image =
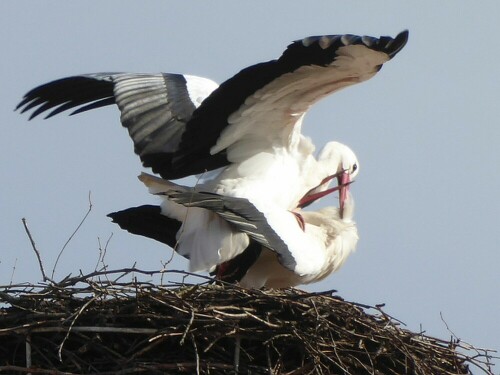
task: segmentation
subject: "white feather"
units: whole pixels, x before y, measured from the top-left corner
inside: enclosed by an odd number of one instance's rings
[[[279,226],[274,228],[282,235],[301,242],[288,247],[297,262],[297,266],[293,272],[281,265],[277,254],[267,249],[263,249],[262,253],[240,282],[242,286],[249,288],[259,288],[263,287],[276,288],[288,287],[320,281],[340,268],[355,249],[359,238],[356,226],[352,216],[354,211],[354,202],[352,195],[348,194],[344,211],[344,217],[340,219],[339,210],[335,207],[327,207],[315,212],[300,211],[305,223],[305,231],[301,231],[296,224],[288,228]],[[295,220],[294,214],[288,214]]]
[[[243,233],[234,231],[226,221],[216,214],[203,209],[190,207],[188,209],[181,228],[177,234],[177,239],[178,243],[176,251],[190,260],[189,265],[190,271],[211,271],[215,266],[233,258],[244,250],[248,246],[249,242],[248,236]]]
[[[218,84],[211,80],[203,77],[188,75],[184,75],[186,82],[187,89],[191,100],[197,108],[201,104],[204,99],[208,97],[214,90],[218,88]]]
[[[236,231],[223,219],[216,214],[207,210],[194,207],[187,207],[170,201],[164,195],[161,206],[163,215],[180,221],[182,225],[177,234],[177,243],[175,249],[178,253],[190,259],[190,271],[208,271],[213,269],[216,265],[233,258],[242,252],[249,245],[249,239],[246,234]],[[150,193],[157,195],[171,191],[190,191],[186,187],[142,172],[139,178],[148,188]]]

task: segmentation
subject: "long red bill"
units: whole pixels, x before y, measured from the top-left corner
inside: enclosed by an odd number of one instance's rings
[[[344,209],[345,201],[347,197],[348,188],[351,182],[350,179],[350,174],[345,171],[340,175],[338,183],[339,187],[339,201],[340,217],[343,218]]]
[[[338,186],[322,191],[314,193],[310,192],[308,193],[303,197],[301,199],[298,204],[298,208],[303,208],[311,204],[317,200],[327,195],[336,191],[341,190],[342,189]]]
[[[326,177],[315,187],[309,190],[300,200],[297,207],[299,208],[303,208],[309,205],[319,199],[340,189],[338,186],[319,192],[315,192],[319,187],[326,183],[334,178],[340,179],[340,178],[345,171],[341,171]]]

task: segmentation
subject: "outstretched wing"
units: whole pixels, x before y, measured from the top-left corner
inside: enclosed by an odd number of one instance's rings
[[[63,78],[37,87],[28,92],[16,108],[23,113],[32,109],[31,119],[47,111],[46,119],[65,111],[73,109],[72,115],[109,105],[116,104],[121,112],[121,123],[127,128],[134,143],[135,152],[139,155],[144,165],[163,175],[164,165],[168,156],[177,151],[187,123],[195,110],[208,95],[219,86],[209,79],[195,76],[165,73],[153,74],[131,73],[97,73]],[[153,159],[152,163],[149,156],[159,153],[165,157],[161,160]]]
[[[170,163],[169,172],[175,177],[200,173],[232,163],[238,163],[260,152],[271,152],[278,146],[287,147],[292,140],[291,133],[300,133],[300,127],[296,126],[310,106],[322,98],[345,87],[369,79],[379,71],[383,63],[395,56],[407,44],[408,32],[404,31],[395,38],[386,37],[376,38],[351,35],[337,35],[310,37],[292,43],[278,59],[248,67],[223,83],[196,109],[187,125],[179,148],[172,157],[160,154],[148,156],[151,164],[160,163],[167,156]]]
[[[405,31],[394,38],[345,35],[315,36],[296,41],[289,46],[279,59],[255,65],[244,69],[215,89],[216,85],[211,81],[196,77],[191,85],[188,76],[163,74],[153,75],[127,74],[97,74],[72,77],[43,85],[29,92],[18,107],[24,111],[35,108],[32,117],[55,107],[49,116],[80,105],[79,112],[114,103],[121,108],[123,125],[128,128],[143,164],[167,179],[174,179],[215,169],[231,163],[237,163],[261,151],[268,151],[277,146],[286,146],[300,130],[297,125],[310,106],[325,96],[353,84],[367,80],[379,71],[382,65],[396,55],[407,42],[409,32]],[[199,89],[200,95],[191,95]]]

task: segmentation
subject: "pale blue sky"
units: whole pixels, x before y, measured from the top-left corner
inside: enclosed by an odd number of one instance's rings
[[[382,2],[300,1],[157,1],[137,2],[119,0],[102,2],[0,2],[0,76],[0,110],[2,162],[2,183],[0,187],[0,284],[8,284],[15,264],[14,282],[40,280],[37,263],[20,221],[25,216],[49,270],[60,249],[87,210],[87,192],[92,191],[93,212],[63,255],[56,273],[58,279],[71,272],[92,271],[98,256],[98,236],[103,242],[114,232],[108,248],[107,262],[113,269],[137,263],[140,268],[154,269],[171,256],[169,248],[122,231],[105,217],[107,213],[136,205],[156,202],[135,177],[143,170],[125,130],[121,128],[117,108],[102,109],[74,117],[60,115],[48,121],[30,121],[12,110],[25,92],[39,84],[70,75],[103,71],[176,72],[205,76],[221,83],[245,66],[278,57],[290,41],[311,35],[347,33],[394,36],[403,29],[410,29],[409,44],[370,81],[335,94],[315,106],[305,119],[304,131],[321,147],[327,140],[338,140],[352,146],[360,160],[361,172],[352,190],[356,200],[360,240],[357,251],[339,272],[308,290],[337,289],[343,298],[369,304],[386,303],[386,311],[417,331],[421,325],[428,334],[448,339],[449,335],[439,313],[459,337],[478,346],[500,349],[500,229],[499,119],[500,3],[493,1],[454,1]],[[180,257],[175,258],[172,268],[186,267]]]

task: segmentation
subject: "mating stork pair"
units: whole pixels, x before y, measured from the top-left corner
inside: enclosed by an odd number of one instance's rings
[[[161,206],[148,205],[126,209],[109,215],[121,228],[165,243],[190,260],[190,271],[211,271],[222,280],[239,283],[246,287],[286,287],[320,280],[339,268],[355,248],[358,237],[353,217],[354,203],[348,187],[360,169],[355,154],[346,146],[337,142],[328,143],[316,159],[312,141],[301,133],[303,118],[309,107],[322,98],[340,89],[371,78],[381,69],[382,65],[396,55],[407,43],[408,31],[403,31],[394,38],[347,35],[314,36],[293,42],[278,59],[254,65],[244,69],[220,85],[206,78],[175,74],[99,73],[68,77],[45,84],[28,92],[16,109],[33,110],[30,119],[50,110],[46,118],[73,108],[73,114],[113,104],[120,108],[122,125],[127,128],[142,163],[161,177],[143,173],[138,177],[152,193],[163,198]],[[339,190],[339,205],[315,211],[302,210],[311,203],[335,190]],[[199,174],[200,183],[193,187],[179,185],[169,180]],[[329,189],[330,182],[336,179],[338,185]]]

